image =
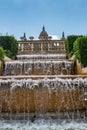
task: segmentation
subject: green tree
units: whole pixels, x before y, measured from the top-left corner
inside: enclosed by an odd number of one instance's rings
[[[78,38],[74,43],[74,52],[76,59],[80,60],[78,61],[82,63],[81,64],[85,67],[87,66],[87,36],[83,36],[85,37],[78,37]]]
[[[67,37],[65,43],[66,51],[69,57],[71,57],[72,56],[74,52],[73,47],[73,45],[75,41],[78,37],[82,37],[78,35],[70,35],[68,36]]]
[[[17,53],[18,49],[18,43],[16,39],[12,36],[0,36],[0,47],[1,45],[6,52],[6,55],[10,57],[10,58],[14,57]]]
[[[1,46],[0,49],[0,60],[3,60],[5,55],[5,52],[3,48]]]

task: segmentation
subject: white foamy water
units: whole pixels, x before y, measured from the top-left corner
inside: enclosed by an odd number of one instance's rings
[[[49,59],[66,59],[66,54],[42,54],[38,55],[40,54],[36,55],[32,54],[34,55],[17,55],[17,59],[20,60],[37,60],[41,59],[43,60],[46,59],[44,60]]]
[[[21,80],[16,79],[12,78],[14,79],[4,79],[0,80],[0,88],[6,88],[4,87],[8,88],[12,88],[10,89],[17,88],[21,88],[19,87],[24,88],[26,88],[33,89],[37,87],[38,85],[38,87],[42,87],[45,88],[45,87],[50,89],[54,89],[61,88],[61,89],[64,88],[68,89],[83,88],[87,88],[87,78],[82,79],[84,78],[67,79],[68,78],[64,79],[58,78],[48,79],[50,78],[37,79],[35,80],[30,78],[28,79],[19,79]],[[86,90],[84,94],[86,95],[87,94]]]
[[[24,122],[16,121],[0,121],[0,130],[87,130],[87,124],[82,122],[78,123],[79,122],[75,122],[71,121],[73,122],[68,122],[68,123],[64,121],[62,122],[56,121],[58,120],[51,121],[53,120],[46,120],[40,119],[42,120],[37,120],[33,123],[29,121]]]
[[[64,61],[66,60],[58,61],[49,61],[51,60],[44,61],[46,60],[42,61],[38,60],[39,61],[14,61],[6,62],[5,65],[5,70],[4,75],[25,75],[23,74],[27,75],[25,74],[29,75],[33,74],[37,75],[40,74],[38,75],[42,74],[41,75],[45,74],[49,75],[50,74],[57,74],[55,75],[63,74],[63,70],[65,69],[67,74],[70,75],[70,74],[74,74],[74,62],[70,61]]]

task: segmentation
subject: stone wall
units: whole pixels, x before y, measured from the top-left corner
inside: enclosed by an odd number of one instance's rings
[[[81,65],[81,63],[79,63],[78,59],[76,62],[76,70],[78,75],[87,75],[87,67],[83,68]]]

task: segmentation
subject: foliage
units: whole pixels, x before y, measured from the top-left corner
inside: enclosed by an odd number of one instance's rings
[[[5,55],[5,52],[3,48],[1,46],[0,48],[0,60],[4,60],[3,59]]]
[[[9,50],[5,50],[6,55],[11,58],[13,57],[12,52]]]
[[[11,58],[17,54],[18,48],[18,43],[16,39],[12,36],[0,36],[0,47],[1,45],[6,52],[6,55],[10,57]]]
[[[74,43],[74,52],[76,59],[78,59],[85,68],[87,65],[87,36],[83,36],[85,37],[78,37],[78,38]]]
[[[66,51],[69,57],[71,57],[72,56],[74,52],[73,48],[73,44],[75,41],[79,36],[77,35],[71,35],[67,36],[67,38],[65,42],[66,44],[65,43]]]

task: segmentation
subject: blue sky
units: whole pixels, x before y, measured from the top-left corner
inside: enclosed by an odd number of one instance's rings
[[[7,31],[9,35],[13,35],[18,39],[22,36],[25,31],[27,38],[32,35],[37,39],[42,29],[42,28],[44,24],[45,28],[49,35],[56,35],[60,38],[63,31],[65,32],[65,36],[73,34],[80,34],[87,35],[87,0],[0,0],[0,33],[2,33],[2,35],[5,35]]]

